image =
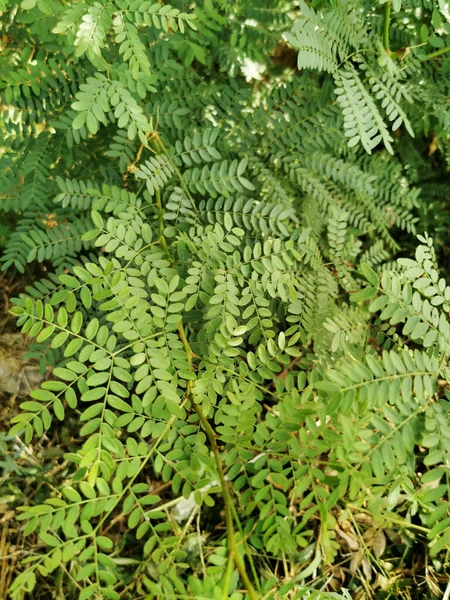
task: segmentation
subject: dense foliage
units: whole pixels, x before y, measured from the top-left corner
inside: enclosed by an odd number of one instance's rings
[[[450,369],[450,287],[440,270],[448,256],[450,209],[447,163],[450,159],[450,7],[444,0],[352,0],[176,1],[171,5],[145,0],[1,0],[0,75],[2,143],[0,189],[2,269],[32,275],[40,262],[47,271],[13,301],[18,326],[33,339],[32,352],[53,376],[23,400],[10,432],[28,444],[63,427],[70,427],[71,445],[64,457],[64,475],[16,510],[32,547],[9,591],[12,600],[37,596],[47,581],[54,581],[55,597],[88,599],[187,598],[439,598],[448,579],[450,539]]]

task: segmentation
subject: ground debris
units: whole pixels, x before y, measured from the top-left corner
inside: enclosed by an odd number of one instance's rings
[[[47,378],[49,374],[48,370],[43,375],[39,369],[39,365],[36,360],[31,360],[23,357],[28,349],[27,338],[23,335],[19,333],[6,333],[0,336],[0,393],[4,393],[12,395],[21,394],[26,395],[39,386],[41,382]]]

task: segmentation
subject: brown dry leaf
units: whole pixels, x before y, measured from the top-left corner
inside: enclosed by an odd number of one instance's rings
[[[333,566],[331,569],[331,574],[332,574],[334,578],[339,579],[343,582],[345,581],[345,576],[346,578],[345,572],[341,567],[337,566]]]
[[[373,549],[375,555],[378,559],[384,554],[386,547],[386,537],[383,531],[379,530],[372,540],[371,545]]]
[[[361,548],[359,551],[355,552],[352,556],[349,567],[352,572],[356,577],[357,575],[357,571],[362,562],[364,558],[364,552]]]
[[[371,541],[375,536],[377,531],[374,527],[369,527],[365,532],[363,536],[363,539],[366,544],[369,545]]]
[[[390,582],[388,578],[379,573],[377,573],[376,579],[373,585],[373,590],[377,589],[386,590],[390,587]]]
[[[429,150],[428,155],[431,156],[435,153],[438,148],[436,134],[429,145]]]
[[[339,581],[335,579],[331,579],[330,581],[329,579],[327,586],[334,592],[339,592],[342,586],[342,585]]]
[[[15,516],[15,511],[13,510],[6,510],[0,520],[0,523],[4,523],[12,520]],[[1,512],[1,507],[0,509],[0,514]]]
[[[369,582],[372,580],[372,567],[370,561],[365,558],[361,561],[361,566],[364,574],[366,578]]]
[[[39,371],[39,367],[35,361],[27,361],[22,358],[28,348],[28,344],[26,338],[20,334],[5,334],[0,337],[0,392],[11,394],[27,394],[38,387],[50,372],[43,376]]]
[[[342,587],[343,583],[345,582],[346,574],[342,568],[338,566],[328,566],[325,570],[327,580],[327,584],[334,592],[338,592]]]
[[[346,533],[341,529],[338,527],[336,527],[335,530],[338,536],[343,540],[344,540],[350,551],[356,551],[360,549],[360,545],[358,540],[352,536]]]
[[[332,579],[328,581],[328,585],[334,592],[338,592],[341,590],[343,583],[339,580],[335,578],[332,578]]]
[[[353,527],[350,521],[346,520],[339,521],[339,526],[342,530],[346,532],[353,531]]]
[[[358,513],[354,515],[354,519],[357,523],[366,524],[370,526],[373,525],[373,519],[372,515],[365,513]]]
[[[397,531],[389,529],[385,529],[384,532],[391,542],[395,544],[402,544],[402,538],[400,534]]]

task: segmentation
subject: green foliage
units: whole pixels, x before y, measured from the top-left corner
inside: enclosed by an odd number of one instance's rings
[[[12,600],[34,595],[40,584],[54,577],[64,598],[112,598],[358,598],[358,580],[398,596],[396,579],[388,577],[387,558],[398,561],[420,542],[445,580],[450,539],[449,473],[450,291],[445,270],[450,218],[446,166],[449,162],[448,49],[450,30],[446,8],[432,3],[301,2],[175,2],[169,5],[138,0],[82,3],[48,0],[2,2],[0,212],[4,215],[2,269],[32,273],[32,263],[43,263],[50,273],[12,301],[18,326],[42,349],[41,367],[52,366],[52,378],[22,400],[9,433],[30,442],[74,422],[65,480],[18,509],[25,536],[38,541],[9,589]],[[356,524],[361,515],[371,519],[372,537]],[[385,539],[391,534],[389,547],[372,546],[372,538]],[[335,565],[349,560],[347,572]],[[298,70],[290,63],[294,48]]]

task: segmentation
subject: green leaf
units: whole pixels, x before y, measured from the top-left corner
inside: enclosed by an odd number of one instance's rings
[[[91,217],[94,224],[98,229],[103,229],[103,220],[101,216],[98,211],[93,210],[91,213]]]
[[[366,263],[361,263],[360,268],[363,275],[372,286],[377,287],[378,285],[378,277],[374,270]]]
[[[24,10],[30,10],[36,6],[36,0],[23,0],[21,3],[21,8]]]
[[[377,291],[377,289],[373,287],[368,287],[361,290],[350,295],[350,301],[353,302],[361,302],[369,299],[376,295]]]

